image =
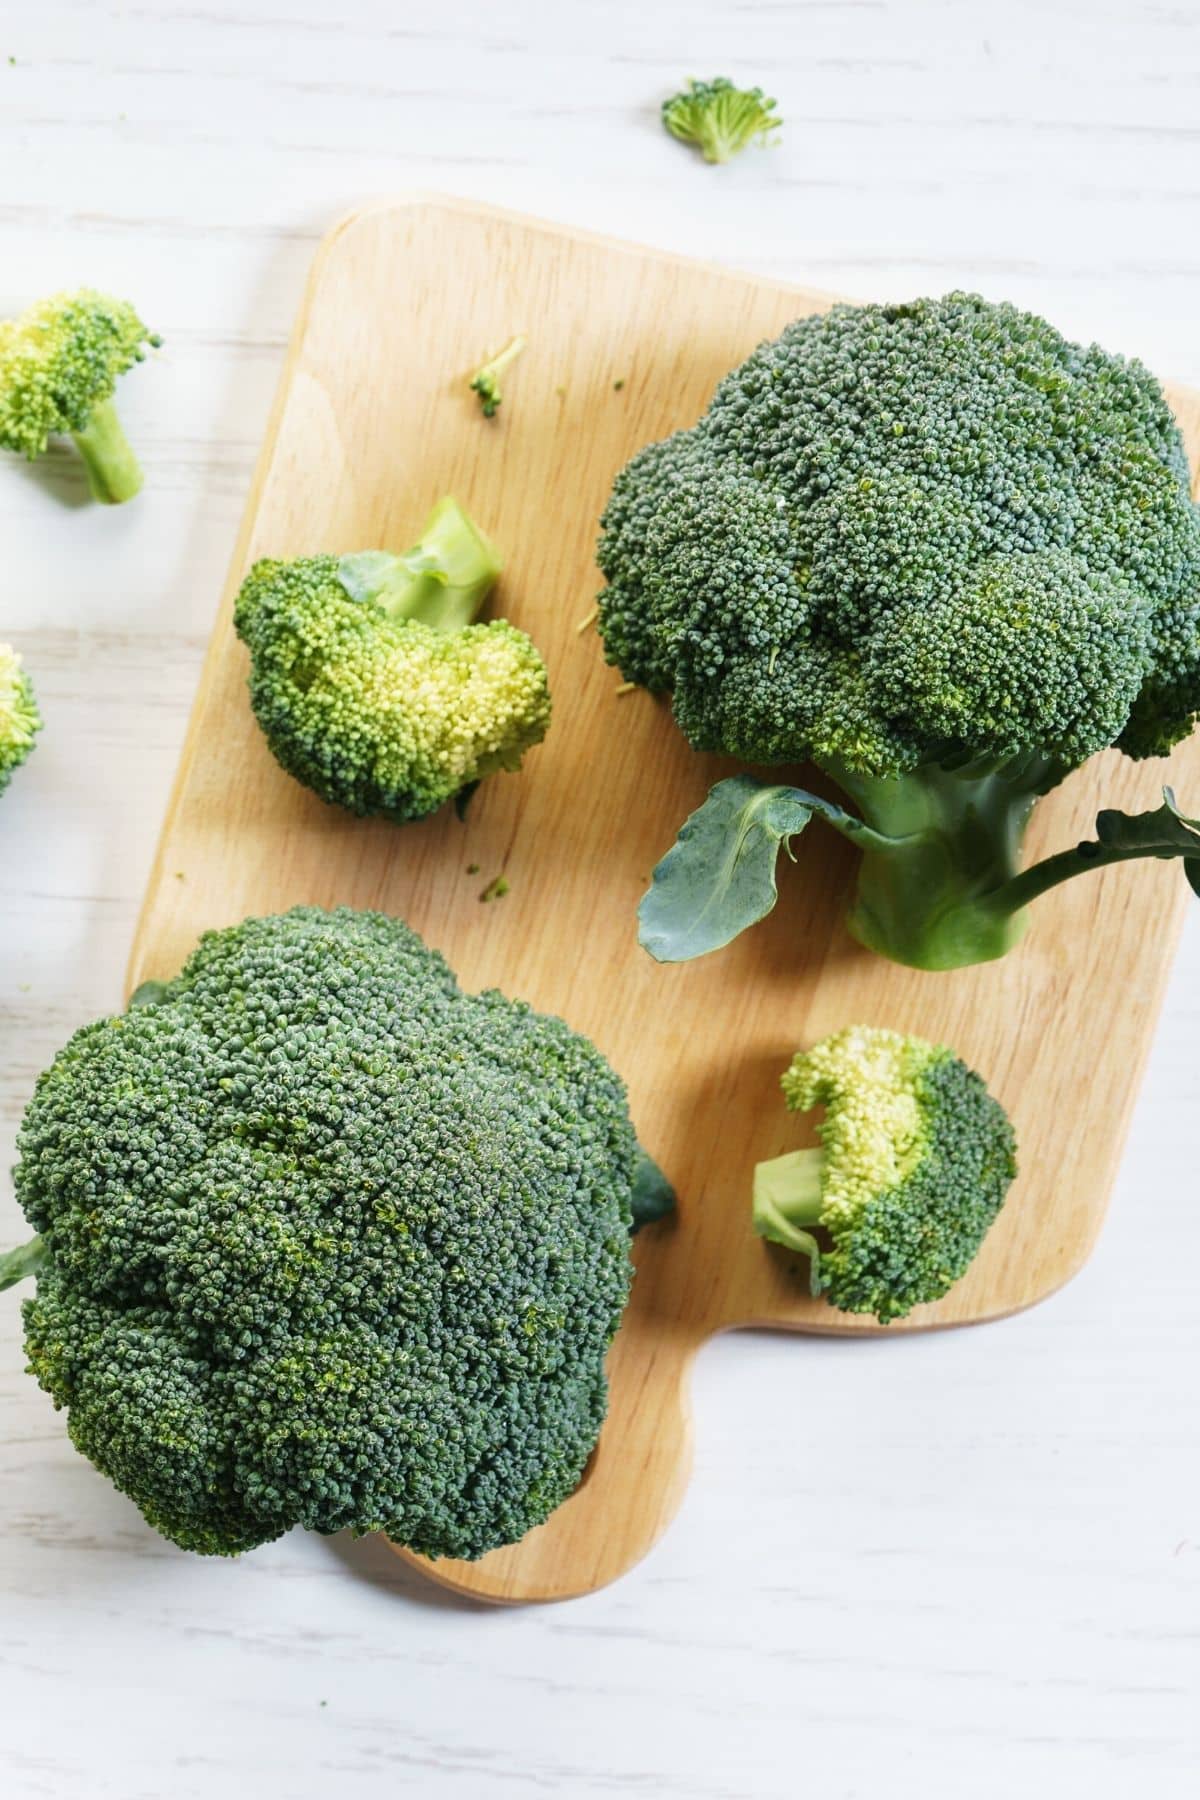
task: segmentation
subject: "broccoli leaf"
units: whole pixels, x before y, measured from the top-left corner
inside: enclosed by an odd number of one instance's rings
[[[39,1235],[23,1245],[9,1252],[0,1254],[0,1292],[37,1273],[47,1254],[44,1239]]]
[[[1163,806],[1150,812],[1131,816],[1112,809],[1103,811],[1097,816],[1096,831],[1100,846],[1107,850],[1163,858],[1183,857],[1185,875],[1194,892],[1200,893],[1200,822],[1180,813],[1172,788],[1163,787]],[[1093,847],[1083,843],[1079,848],[1080,856],[1086,856]]]
[[[1200,895],[1200,822],[1180,813],[1172,788],[1163,787],[1163,806],[1149,812],[1131,815],[1109,808],[1097,814],[1095,839],[1083,841],[1024,870],[980,903],[995,910],[1011,913],[1063,881],[1086,870],[1136,858],[1182,859],[1186,879],[1194,892]]]
[[[780,846],[803,830],[815,813],[849,837],[873,836],[863,823],[830,801],[796,787],[765,784],[745,774],[719,782],[681,829],[675,844],[655,868],[651,886],[639,906],[639,942],[660,962],[686,961],[719,948],[770,912],[777,901],[776,866]]]

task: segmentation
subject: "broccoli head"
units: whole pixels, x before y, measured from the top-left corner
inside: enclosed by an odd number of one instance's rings
[[[322,1533],[380,1531],[425,1555],[475,1558],[537,1526],[577,1485],[606,1411],[605,1354],[629,1294],[631,1206],[647,1219],[663,1211],[663,1179],[637,1148],[623,1084],[592,1044],[559,1021],[494,992],[463,994],[445,961],[402,923],[376,914],[301,908],[207,934],[176,978],[139,990],[127,1012],[80,1029],[40,1078],[19,1134],[16,1191],[38,1238],[0,1261],[0,1287],[36,1273],[37,1293],[23,1308],[30,1370],[68,1418],[71,1440],[176,1544],[201,1553],[236,1554],[300,1525]]]
[[[16,768],[26,760],[32,750],[37,732],[41,729],[42,723],[31,680],[22,668],[21,659],[11,646],[0,642],[0,795],[6,789]]]
[[[690,79],[685,90],[663,101],[661,112],[663,124],[671,135],[698,148],[709,163],[724,163],[755,140],[763,144],[775,141],[773,135],[783,123],[775,111],[776,101],[763,95],[761,88],[739,89],[727,78],[722,77],[707,81]]]
[[[130,304],[86,288],[41,299],[17,319],[0,321],[0,445],[33,461],[44,453],[51,435],[70,434],[82,455],[93,497],[108,504],[128,501],[141,490],[142,471],[120,425],[112,399],[118,379],[145,356],[145,347],[159,345]]]
[[[1093,753],[1114,744],[1135,758],[1164,754],[1191,730],[1200,706],[1200,523],[1179,431],[1159,386],[1141,364],[1070,343],[1041,318],[967,293],[890,306],[843,306],[796,322],[729,374],[697,426],[641,451],[618,476],[602,524],[599,624],[608,658],[629,679],[672,694],[676,719],[693,746],[767,765],[813,760],[858,804],[864,862],[851,929],[875,949],[927,968],[1001,955],[1019,932],[1024,891],[1008,888],[1033,802]]]
[[[323,798],[360,816],[381,815],[397,823],[420,819],[498,770],[517,770],[526,750],[540,742],[549,725],[550,703],[545,665],[532,640],[505,620],[473,623],[501,567],[494,550],[457,503],[447,497],[434,508],[417,547],[399,556],[380,552],[256,562],[237,596],[234,621],[251,657],[250,694],[255,715],[280,766]]]
[[[810,1258],[812,1292],[844,1311],[871,1313],[886,1323],[944,1295],[970,1265],[1005,1198],[1016,1171],[1014,1136],[1010,1121],[979,1077],[948,1049],[888,1030],[856,1025],[831,1035],[793,1061],[781,1080],[787,1106],[796,1112],[825,1107],[820,1145],[759,1164],[754,1174],[753,1219],[757,1233]]]

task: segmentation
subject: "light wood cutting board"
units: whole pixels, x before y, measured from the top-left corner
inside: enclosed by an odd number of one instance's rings
[[[447,199],[417,198],[363,210],[336,230],[319,253],[296,330],[202,680],[132,956],[129,985],[177,970],[203,930],[303,902],[377,908],[403,917],[446,954],[468,989],[496,984],[588,1032],[627,1079],[638,1132],[679,1189],[678,1219],[641,1235],[634,1298],[611,1355],[611,1412],[583,1485],[542,1529],[475,1564],[418,1562],[434,1579],[496,1601],[563,1598],[602,1586],[645,1554],[677,1509],[690,1469],[689,1365],[711,1334],[739,1324],[859,1334],[865,1325],[807,1297],[805,1267],[753,1237],[748,1193],[753,1162],[811,1140],[782,1104],[777,1078],[795,1049],[848,1022],[871,1021],[951,1043],[984,1074],[1017,1123],[1022,1173],[976,1264],[949,1296],[890,1332],[995,1319],[1049,1295],[1084,1264],[1100,1226],[1188,899],[1178,864],[1141,863],[1087,876],[1039,901],[1026,942],[1001,963],[950,974],[921,974],[867,955],[840,926],[853,868],[852,849],[815,823],[798,843],[775,914],[724,952],[687,966],[659,967],[635,944],[635,905],[680,823],[729,764],[691,754],[663,705],[640,692],[620,696],[594,633],[576,631],[594,601],[596,522],[614,473],[636,448],[698,418],[719,376],[791,318],[827,306],[828,297]],[[415,827],[364,824],[323,805],[276,768],[248,711],[245,655],[230,629],[231,597],[254,558],[407,546],[441,494],[455,493],[508,555],[496,609],[535,636],[551,669],[555,724],[521,774],[487,781],[461,824],[451,811]],[[1200,743],[1161,765],[1101,756],[1040,806],[1031,852],[1088,835],[1097,806],[1153,807],[1168,772],[1187,811],[1200,811]],[[482,419],[465,373],[518,330],[530,337],[495,420]],[[1200,449],[1200,395],[1172,393],[1194,462]],[[512,891],[482,905],[481,888],[503,871]]]

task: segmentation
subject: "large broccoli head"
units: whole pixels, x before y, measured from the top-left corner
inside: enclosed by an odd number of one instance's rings
[[[11,646],[0,642],[0,795],[6,789],[16,768],[24,762],[31,752],[42,721],[30,678],[22,668],[21,659]]]
[[[347,557],[313,556],[291,562],[259,561],[244,582],[235,607],[235,627],[251,653],[251,706],[281,767],[328,801],[361,816],[379,814],[399,823],[421,818],[493,772],[518,769],[525,752],[542,740],[549,725],[550,703],[545,665],[533,641],[505,620],[471,623],[500,571],[493,549],[453,500],[435,507],[417,548],[400,556],[370,552]]]
[[[841,306],[793,324],[727,376],[699,424],[639,453],[618,476],[602,525],[600,623],[608,658],[630,679],[673,694],[677,720],[693,745],[765,764],[806,760],[877,777],[931,762],[1032,752],[1069,767],[1114,741],[1133,756],[1163,753],[1189,730],[1200,703],[1200,510],[1192,503],[1182,440],[1158,384],[1140,364],[1069,343],[1041,318],[973,295],[892,306]]]
[[[116,383],[127,370],[145,357],[145,346],[160,344],[129,303],[83,288],[77,292],[56,294],[35,303],[16,320],[0,320],[0,445],[33,461],[44,452],[51,435],[70,434],[81,451],[94,497],[110,503],[128,500],[142,488],[142,472],[120,426],[112,401]]]
[[[622,1083],[593,1045],[560,1022],[494,992],[464,995],[444,960],[401,923],[375,914],[303,908],[206,935],[179,975],[126,1012],[79,1030],[39,1081],[19,1136],[18,1197],[43,1243],[7,1258],[6,1286],[39,1261],[37,1296],[24,1307],[30,1369],[69,1418],[70,1437],[166,1537],[194,1551],[234,1554],[300,1525],[321,1532],[380,1530],[428,1556],[476,1557],[538,1525],[576,1486],[606,1410],[605,1353],[629,1293],[631,1195],[638,1155]]]
[[[943,1295],[968,1267],[1001,1206],[1015,1173],[1015,1139],[1008,1117],[978,1076],[949,1049],[878,1027],[854,1026],[835,1033],[795,1058],[781,1080],[786,1101],[793,1111],[825,1106],[820,1148],[795,1151],[756,1167],[753,1212],[757,1232],[811,1258],[811,1289],[842,1310],[872,1313],[885,1323]]]

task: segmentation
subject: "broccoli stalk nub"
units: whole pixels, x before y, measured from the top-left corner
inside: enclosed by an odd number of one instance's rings
[[[815,1298],[821,1294],[819,1245],[810,1228],[819,1225],[824,1204],[822,1186],[823,1182],[824,1150],[820,1147],[812,1147],[787,1153],[756,1165],[753,1187],[753,1225],[758,1234],[811,1258],[811,1292]]]
[[[144,478],[139,462],[124,432],[112,400],[98,401],[92,408],[85,426],[69,432],[83,459],[91,493],[96,500],[106,504],[121,504],[133,498],[141,491]]]
[[[453,497],[446,496],[434,508],[426,522],[419,544],[400,554],[371,551],[344,556],[339,561],[338,578],[352,599],[375,602],[395,622],[409,619],[450,634],[474,622],[503,567],[497,551]]]

